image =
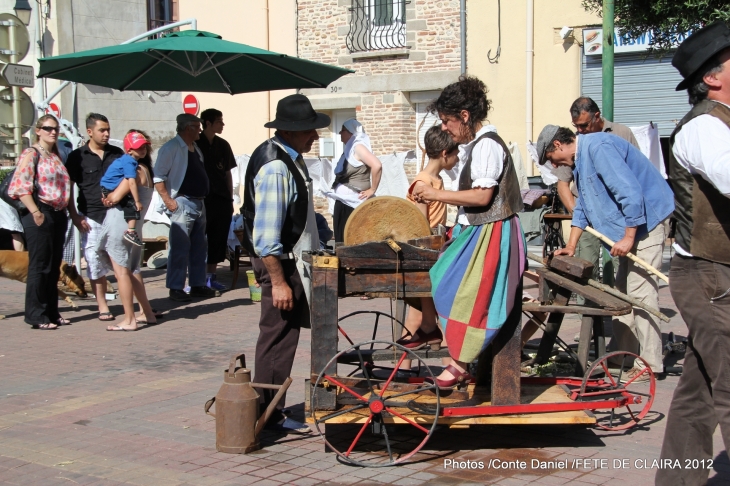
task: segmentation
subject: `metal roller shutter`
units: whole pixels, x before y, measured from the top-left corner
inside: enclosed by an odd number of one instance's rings
[[[658,59],[644,53],[638,54],[619,54],[615,55],[614,106],[614,121],[630,126],[646,125],[651,122],[658,126],[661,137],[669,137],[677,122],[690,110],[686,91],[675,91],[675,87],[683,79],[671,64],[671,56]],[[582,94],[595,100],[598,105],[602,107],[602,94],[601,81],[602,75],[601,56],[584,56],[582,66],[581,89]]]

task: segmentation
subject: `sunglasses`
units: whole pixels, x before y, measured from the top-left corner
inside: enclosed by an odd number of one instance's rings
[[[44,126],[40,127],[40,129],[48,133],[55,132],[60,132],[60,127],[56,126]]]

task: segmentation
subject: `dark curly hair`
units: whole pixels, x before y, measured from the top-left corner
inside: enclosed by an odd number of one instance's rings
[[[428,106],[428,110],[432,113],[460,118],[460,114],[463,109],[470,113],[469,122],[462,123],[462,127],[466,129],[473,139],[476,132],[476,125],[485,120],[492,106],[491,102],[487,97],[488,90],[485,84],[478,78],[471,76],[461,76],[457,82],[449,85],[443,90],[438,99],[433,102]]]

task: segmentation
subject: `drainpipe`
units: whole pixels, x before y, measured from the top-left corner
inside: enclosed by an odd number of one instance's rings
[[[601,113],[606,120],[610,121],[614,121],[614,20],[614,0],[604,0],[602,16],[603,18],[603,36],[602,59],[602,108]]]
[[[534,0],[527,0],[526,43],[526,142],[532,141],[533,136],[533,71],[534,49]]]
[[[266,0],[266,50],[270,52],[270,19],[269,0]],[[268,113],[267,122],[273,119],[271,115],[271,92],[270,89],[267,93],[267,107]],[[267,129],[269,133],[269,139],[272,136],[271,129]]]
[[[464,75],[466,74],[467,65],[466,58],[466,0],[460,0],[460,22],[461,26],[460,31],[460,40],[461,48],[460,46],[461,56],[461,74]]]

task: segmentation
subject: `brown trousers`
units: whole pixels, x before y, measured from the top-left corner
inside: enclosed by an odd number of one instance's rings
[[[294,260],[282,260],[281,263],[285,278],[293,293],[294,307],[292,311],[283,311],[274,307],[273,302],[271,278],[262,260],[258,258],[251,258],[254,273],[262,291],[260,326],[260,332],[256,346],[254,382],[268,384],[282,384],[291,374],[301,327],[309,313],[309,307],[301,280]],[[262,411],[272,400],[277,391],[260,389]],[[282,418],[281,413],[274,413],[269,422],[276,422]],[[277,405],[277,411],[285,407],[285,395]]]
[[[730,450],[730,266],[699,259],[674,255],[669,275],[671,294],[689,330],[689,337],[682,375],[675,390],[669,411],[661,454],[661,459],[680,460],[681,469],[658,469],[654,483],[659,486],[686,485],[704,485],[708,477],[707,459],[713,459],[713,433],[719,423],[726,450]],[[697,463],[692,460],[705,460],[705,467]]]

